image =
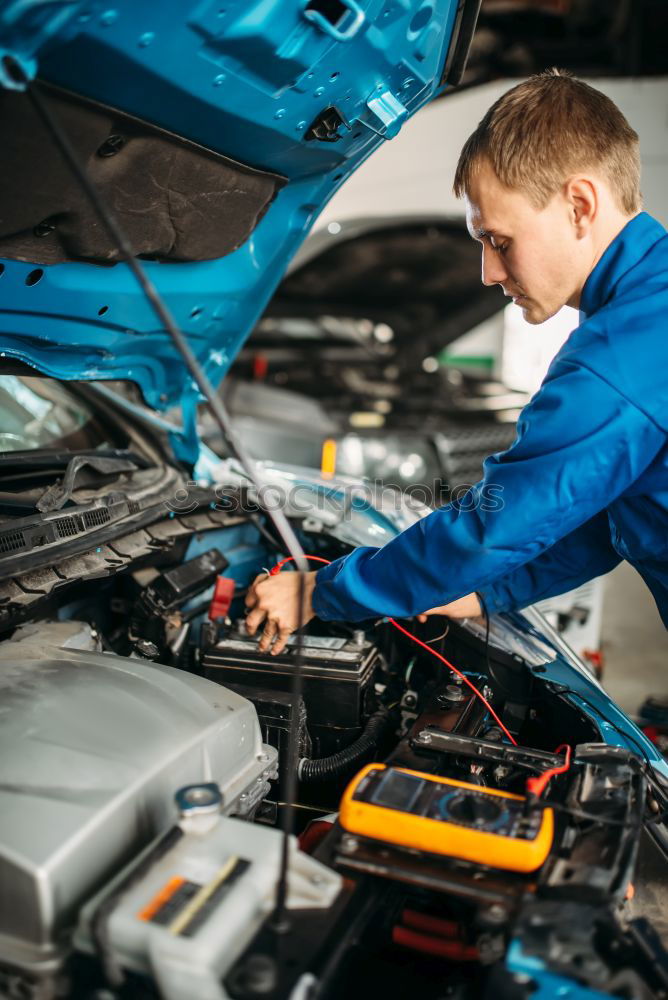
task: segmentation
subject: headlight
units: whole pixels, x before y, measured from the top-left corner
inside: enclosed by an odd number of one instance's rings
[[[440,482],[441,464],[435,447],[425,435],[384,433],[379,436],[356,434],[347,434],[339,439],[336,465],[337,473],[365,478],[375,483],[410,491],[422,503],[431,506],[436,504],[435,487]]]

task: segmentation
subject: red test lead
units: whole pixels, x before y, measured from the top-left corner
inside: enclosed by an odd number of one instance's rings
[[[508,738],[512,745],[517,746],[517,742],[497,714],[489,702],[472,682],[443,656],[426,643],[415,636],[391,617],[386,620],[395,628],[415,643],[435,657],[445,665],[471,689],[476,696],[484,705],[499,727]],[[270,576],[277,575],[287,563],[294,561],[293,557],[286,557],[277,563],[269,572]],[[329,565],[330,561],[321,557],[306,555],[307,559]]]
[[[555,754],[563,752],[565,756],[563,765],[547,770],[538,776],[529,778],[526,783],[526,789],[528,794],[539,798],[542,794],[550,781],[555,776],[564,773],[570,768],[572,750],[569,745],[562,744],[555,750]]]
[[[214,591],[208,613],[208,618],[213,621],[223,618],[227,615],[235,593],[236,583],[234,579],[222,576],[219,576],[216,580]]]

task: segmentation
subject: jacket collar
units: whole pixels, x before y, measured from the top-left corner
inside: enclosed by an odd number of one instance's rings
[[[587,279],[582,292],[580,306],[581,320],[600,309],[614,296],[618,282],[648,251],[661,238],[666,235],[666,229],[646,212],[642,212],[630,220],[608,247]]]

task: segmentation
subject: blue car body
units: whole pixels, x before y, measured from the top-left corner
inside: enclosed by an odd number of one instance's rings
[[[219,384],[322,208],[341,184],[380,144],[396,135],[404,122],[443,88],[455,70],[459,48],[467,48],[465,6],[455,0],[203,0],[197,2],[118,0],[112,6],[88,0],[12,0],[0,9],[0,75],[4,104],[21,99],[22,85],[11,67],[17,63],[29,78],[38,78],[61,110],[73,101],[141,128],[147,122],[157,141],[184,146],[193,157],[210,156],[247,178],[268,177],[268,192],[244,238],[221,256],[198,260],[147,252],[143,266],[182,329],[211,382]],[[0,324],[3,356],[58,379],[82,381],[130,380],[138,386],[148,407],[161,411],[181,406],[184,426],[174,437],[182,458],[194,465],[200,450],[194,429],[198,392],[128,267],[121,261],[92,255],[55,262],[6,256],[0,278]],[[596,724],[602,741],[640,753],[668,778],[668,771],[658,751],[610,699],[593,677],[534,613],[506,618],[514,630],[550,644],[554,655],[540,666],[540,673]],[[192,234],[209,223],[207,204],[192,197],[182,218]],[[365,506],[369,534],[398,532],[399,526],[369,503]],[[87,164],[94,174],[108,167],[100,147],[90,152]],[[54,222],[35,214],[28,227],[41,232],[59,224],[58,212]],[[108,158],[116,163],[132,150],[133,138],[122,135],[122,145]],[[517,952],[508,967],[523,971]],[[328,486],[318,483],[313,492],[325,495]],[[540,996],[557,995],[545,985]],[[168,197],[179,200],[176,185]],[[592,996],[588,990],[568,995]]]

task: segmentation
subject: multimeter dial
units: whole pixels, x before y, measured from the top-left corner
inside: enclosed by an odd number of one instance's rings
[[[499,803],[489,796],[480,795],[464,790],[460,792],[449,793],[440,797],[435,804],[442,819],[475,827],[479,829],[496,829],[504,819],[507,812]]]

